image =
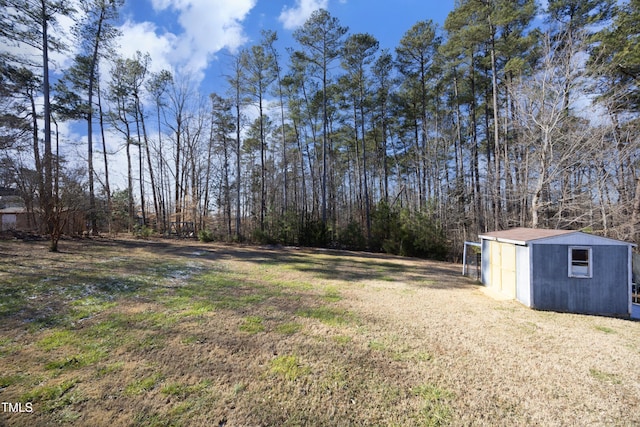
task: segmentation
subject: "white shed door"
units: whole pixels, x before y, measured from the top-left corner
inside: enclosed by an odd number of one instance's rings
[[[2,231],[8,230],[17,228],[16,227],[17,220],[15,214],[6,214],[2,215]]]
[[[510,298],[516,298],[516,252],[515,245],[503,242],[491,241],[490,246],[491,279],[490,286],[496,290],[501,292]]]

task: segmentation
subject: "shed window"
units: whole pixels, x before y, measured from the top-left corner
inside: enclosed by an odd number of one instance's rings
[[[590,247],[569,247],[569,269],[568,273],[569,277],[588,278],[592,278],[592,252]]]

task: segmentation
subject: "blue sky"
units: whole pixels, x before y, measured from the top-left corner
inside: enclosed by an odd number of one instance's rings
[[[345,26],[349,27],[350,33],[365,32],[372,34],[380,41],[380,47],[393,51],[405,32],[418,21],[430,19],[442,26],[447,15],[454,8],[454,0],[401,0],[373,2],[369,0],[132,0],[126,2],[122,15],[121,29],[123,33],[121,44],[121,54],[132,57],[136,50],[150,53],[152,60],[152,70],[169,69],[175,73],[188,73],[201,83],[201,88],[205,93],[221,86],[222,74],[226,73],[225,64],[226,53],[260,42],[260,30],[267,29],[277,31],[279,38],[278,44],[283,60],[287,55],[283,48],[296,46],[292,36],[293,31],[307,19],[314,9],[325,8]]]
[[[228,88],[224,76],[228,71],[229,54],[259,42],[262,29],[277,31],[279,39],[277,45],[283,61],[287,61],[286,47],[297,47],[292,37],[293,31],[305,22],[314,10],[325,8],[345,26],[349,28],[349,33],[368,32],[379,40],[381,49],[388,48],[392,53],[405,32],[418,21],[430,19],[442,27],[447,15],[454,7],[454,0],[398,0],[373,2],[369,0],[126,0],[118,26],[122,34],[119,41],[119,55],[131,58],[139,51],[151,55],[151,71],[169,70],[175,75],[188,77],[203,97],[215,91],[223,95]],[[60,130],[63,135],[63,152],[83,164],[86,160],[86,124],[79,122],[62,122]],[[107,132],[107,144],[110,154],[112,189],[126,187],[126,163],[121,135]],[[69,65],[74,52],[53,55],[58,72]],[[102,174],[102,163],[93,159],[98,174]],[[62,27],[68,29],[74,22],[64,19]],[[110,75],[106,71],[101,77],[107,81]],[[95,145],[100,141],[99,135],[94,135]],[[109,64],[104,64],[100,69],[107,70]],[[101,151],[97,144],[93,149]],[[78,0],[67,0],[73,4]]]

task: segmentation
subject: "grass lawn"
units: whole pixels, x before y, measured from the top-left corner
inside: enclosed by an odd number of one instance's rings
[[[253,248],[180,241],[103,240],[61,241],[61,253],[48,253],[46,242],[0,241],[0,400],[32,411],[17,413],[0,406],[0,425],[35,426],[65,425],[218,426],[378,425],[387,426],[492,425],[640,425],[640,323],[620,319],[534,311],[512,301],[497,301],[486,296],[477,284],[460,276],[458,265],[388,256],[290,248]]]

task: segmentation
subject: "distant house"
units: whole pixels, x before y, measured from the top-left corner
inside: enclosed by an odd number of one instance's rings
[[[4,187],[0,187],[0,231],[15,230],[26,230],[28,227],[28,213],[23,200],[14,189]]]
[[[601,237],[578,231],[516,228],[479,235],[482,251],[481,281],[487,287],[534,309],[590,314],[597,314],[640,318],[640,298],[638,290],[632,279],[632,249],[636,245],[622,241]]]

